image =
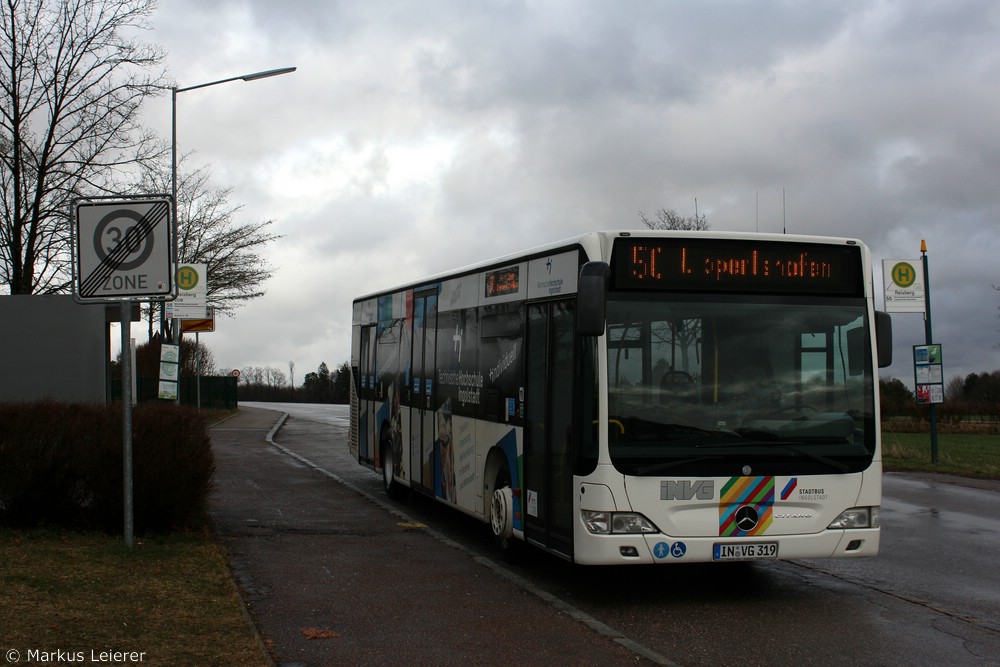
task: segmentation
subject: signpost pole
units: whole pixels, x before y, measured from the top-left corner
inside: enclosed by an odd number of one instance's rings
[[[169,300],[177,296],[173,272],[173,259],[176,255],[176,238],[172,213],[173,201],[160,194],[116,200],[113,196],[74,199],[72,205],[74,223],[71,229],[74,299],[80,303],[119,301],[120,308],[121,343],[123,487],[123,528],[125,545],[131,549],[134,545],[133,466],[133,405],[131,325],[132,304],[145,299]]]
[[[134,547],[134,540],[132,447],[132,396],[131,373],[131,301],[123,299],[120,303],[121,349],[121,369],[122,387],[121,396],[122,404],[123,464],[124,536],[125,545],[130,549]]]
[[[197,401],[196,405],[198,410],[201,411],[201,388],[200,361],[201,357],[200,346],[200,332],[195,332],[195,343],[196,357],[195,361],[196,373],[196,393]]]
[[[173,338],[172,341],[177,347],[178,363],[177,386],[177,395],[175,399],[175,405],[181,406],[181,375],[180,371],[181,367],[182,351],[181,339],[182,335],[181,328],[181,322],[175,311],[172,323]]]
[[[925,286],[924,292],[925,296],[925,341],[927,345],[933,344],[930,295],[930,283],[926,242],[922,239],[921,244],[922,261]],[[930,412],[929,416],[930,422],[931,456],[931,462],[938,465],[938,441],[936,407],[936,403],[930,402]]]

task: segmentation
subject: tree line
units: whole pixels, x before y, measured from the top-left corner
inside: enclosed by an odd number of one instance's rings
[[[944,387],[944,403],[939,406],[938,416],[943,422],[971,421],[983,421],[996,422],[1000,421],[1000,369],[990,372],[972,373],[964,377],[955,375]],[[917,405],[912,391],[899,378],[887,378],[879,381],[882,416],[887,417],[906,417],[916,419],[926,418],[927,406]]]
[[[239,400],[254,401],[317,403],[332,403],[347,404],[350,400],[351,369],[349,362],[344,361],[332,372],[324,361],[320,364],[316,371],[306,374],[301,385],[295,386],[283,370],[272,367],[244,367],[240,372],[237,395]],[[294,364],[290,364],[290,371],[294,368]]]
[[[345,361],[332,371],[325,362],[320,363],[316,371],[307,373],[301,385],[295,386],[291,376],[278,368],[270,367],[247,366],[241,369],[238,376],[237,393],[238,400],[251,401],[319,403],[334,403],[347,404],[350,400],[351,369],[349,362]],[[233,371],[217,369],[212,351],[205,345],[186,338],[181,338],[179,376],[184,377],[230,375]],[[155,335],[150,341],[135,346],[135,370],[138,377],[158,377],[160,364],[160,337]],[[113,378],[120,375],[120,356],[110,365]],[[295,364],[290,364],[290,374]]]

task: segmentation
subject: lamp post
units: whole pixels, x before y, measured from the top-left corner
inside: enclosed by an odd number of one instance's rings
[[[294,72],[297,67],[285,67],[241,75],[185,87],[171,87],[171,179],[172,213],[174,224],[177,225],[177,157],[176,104],[177,94],[184,92],[239,80],[248,82]],[[161,336],[165,331],[165,302],[161,306]],[[173,265],[177,266],[177,256],[172,258]]]

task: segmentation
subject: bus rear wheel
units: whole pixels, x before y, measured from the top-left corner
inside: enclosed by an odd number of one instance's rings
[[[381,459],[383,475],[383,486],[386,493],[389,497],[395,500],[402,500],[405,494],[402,485],[395,478],[395,467],[392,452],[391,442],[387,440],[381,445]]]

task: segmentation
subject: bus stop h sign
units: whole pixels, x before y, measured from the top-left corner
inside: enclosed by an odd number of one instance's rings
[[[74,296],[80,302],[135,299],[142,300],[169,300],[176,295],[172,268],[173,251],[172,246],[173,236],[170,199],[150,199],[118,201],[89,201],[76,204],[74,232]]]

